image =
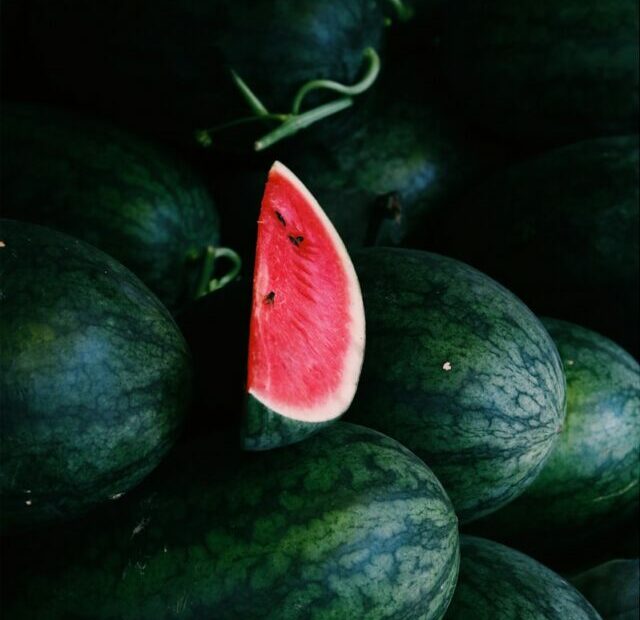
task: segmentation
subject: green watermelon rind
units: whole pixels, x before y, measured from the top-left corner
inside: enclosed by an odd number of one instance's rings
[[[334,419],[323,422],[308,422],[287,417],[269,408],[252,395],[248,393],[245,408],[245,416],[241,432],[241,444],[244,449],[257,451],[274,449],[302,441],[334,422]]]

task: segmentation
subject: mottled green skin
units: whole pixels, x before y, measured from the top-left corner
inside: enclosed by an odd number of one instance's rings
[[[246,410],[241,433],[243,448],[247,450],[269,450],[299,442],[314,434],[321,429],[331,424],[334,420],[323,422],[308,422],[287,417],[267,407],[256,398],[249,394],[246,401]]]
[[[0,137],[3,146],[0,158],[0,194],[4,216],[49,226],[72,235],[104,250],[130,269],[172,310],[193,296],[202,265],[200,260],[188,257],[192,253],[199,256],[208,245],[218,246],[219,228],[217,212],[203,184],[187,169],[162,150],[134,136],[88,118],[52,108],[14,104],[3,106],[0,128]]]
[[[114,506],[103,518],[76,528],[41,547],[39,541],[14,543],[17,558],[7,578],[3,618],[51,620],[77,618],[151,620],[215,618],[219,620],[261,618],[280,620],[371,618],[407,620],[440,619],[453,594],[459,561],[457,525],[451,504],[434,474],[399,443],[370,430],[338,422],[301,444],[269,452],[247,453],[225,463],[219,462],[210,438],[184,447],[182,454],[170,461],[126,503]]]
[[[459,98],[461,111],[478,123],[509,140],[524,143],[560,144],[583,138],[637,131],[639,77],[638,64],[638,3],[634,0],[565,0],[561,5],[554,0],[520,3],[507,0],[449,2],[447,22],[439,41],[442,54],[442,70]]]
[[[3,533],[78,515],[110,497],[124,493],[146,476],[159,462],[176,438],[190,399],[191,360],[183,338],[166,309],[134,275],[111,258],[87,244],[48,229],[9,220],[0,220],[0,236],[5,246],[0,248],[0,352],[1,522]]]
[[[380,248],[363,250],[353,256],[362,289],[367,320],[367,350],[358,390],[347,417],[394,437],[418,455],[432,468],[446,489],[463,523],[494,511],[524,491],[539,472],[556,439],[565,414],[565,381],[556,347],[536,317],[511,293],[483,274],[457,261],[426,252],[398,249]]]
[[[601,615],[604,620],[637,620],[640,615],[640,560],[636,559],[625,560],[621,559],[610,561],[590,569],[571,578],[571,582],[587,599]]]
[[[103,0],[99,3],[80,0],[62,0],[54,6],[47,0],[33,2],[32,36],[52,81],[71,99],[87,102],[166,136],[194,142],[194,130],[210,128],[252,113],[231,78],[230,69],[234,69],[273,114],[290,112],[296,91],[306,82],[316,79],[329,79],[348,84],[356,83],[364,69],[363,50],[370,46],[380,50],[385,25],[378,0],[231,0],[199,0],[177,3],[172,0]],[[215,144],[225,143],[233,147],[238,136],[250,131],[253,139],[244,144],[246,155],[252,152],[252,141],[266,133],[265,124],[254,123],[215,135]],[[304,105],[318,103],[318,97],[311,95]]]
[[[562,432],[540,474],[523,495],[478,525],[482,533],[502,541],[527,541],[528,546],[537,548],[563,545],[574,539],[587,538],[594,528],[615,522],[638,506],[640,478],[640,368],[637,362],[616,344],[594,332],[566,322],[553,319],[542,319],[544,324],[557,346],[564,365],[567,382],[567,412]]]
[[[445,616],[446,620],[600,620],[600,616],[580,593],[560,576],[526,555],[494,542],[480,538],[462,536],[460,540],[461,545],[461,559],[459,579],[452,602]]]
[[[585,326],[613,339],[634,355],[640,354],[639,329],[640,269],[639,152],[637,135],[580,142],[555,150],[507,169],[473,190],[454,208],[440,212],[441,218],[429,222],[423,233],[423,247],[466,261],[490,275],[516,293],[538,315],[553,316]]]

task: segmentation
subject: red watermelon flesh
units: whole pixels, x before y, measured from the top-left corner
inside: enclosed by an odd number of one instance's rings
[[[365,325],[363,302],[356,274],[345,247],[332,224],[315,199],[298,178],[281,163],[275,162],[270,171],[259,215],[251,316],[247,389],[249,393],[263,405],[282,416],[306,422],[323,422],[337,417],[349,407],[355,393],[364,355]]]

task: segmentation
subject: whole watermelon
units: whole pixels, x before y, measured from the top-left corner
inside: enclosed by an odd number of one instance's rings
[[[0,194],[4,216],[29,221],[61,230],[104,250],[130,269],[173,311],[195,296],[208,248],[216,249],[219,244],[219,224],[216,209],[204,186],[190,170],[159,148],[109,125],[78,114],[49,107],[7,103],[0,118],[0,138],[3,146],[0,156]]]
[[[640,311],[639,175],[640,165],[638,137],[632,135],[584,141],[547,152],[533,159],[516,164],[469,191],[453,208],[443,210],[422,229],[420,247],[446,254],[467,262],[484,271],[516,293],[537,314],[561,318],[594,330],[612,339],[636,357],[640,352],[638,315]]]
[[[601,620],[598,614],[584,597],[564,579],[533,559],[519,552],[489,540],[462,535],[460,573],[454,597],[444,620]]]
[[[182,335],[161,302],[128,270],[102,252],[78,240],[46,228],[8,220],[0,220],[0,342],[0,429],[2,464],[0,471],[1,526],[4,533],[82,514],[100,502],[120,496],[141,481],[157,465],[176,439],[190,399],[191,370],[189,353]]]
[[[452,259],[410,249],[370,248],[354,254],[354,263],[362,287],[367,323],[367,350],[358,390],[347,417],[396,438],[423,459],[436,473],[452,500],[461,522],[467,522],[494,511],[523,492],[539,473],[561,430],[565,408],[565,381],[556,347],[539,320],[516,297],[479,271]]]
[[[339,422],[300,444],[262,453],[226,455],[211,436],[183,446],[136,492],[94,520],[76,524],[54,537],[15,541],[5,549],[6,589],[2,610],[11,620],[88,618],[117,620],[264,619],[281,620],[371,618],[440,620],[453,594],[459,563],[457,520],[441,484],[423,463],[397,442],[374,431]]]
[[[367,65],[363,52],[368,46],[380,50],[384,31],[384,18],[379,0],[230,0],[179,2],[168,0],[103,0],[99,1],[63,0],[53,4],[47,0],[33,1],[31,36],[52,81],[64,98],[75,103],[89,104],[167,137],[193,142],[194,131],[216,126],[253,114],[231,77],[234,71],[272,113],[288,113],[298,88],[311,80],[330,79],[346,84],[356,83]],[[233,128],[249,128],[256,139],[269,129],[260,122]],[[238,133],[234,130],[214,136],[232,145]],[[317,97],[311,96],[304,106],[315,105]]]
[[[570,323],[553,319],[541,319],[556,344],[563,362],[567,381],[567,413],[561,434],[541,472],[531,486],[519,497],[499,511],[476,524],[478,531],[499,540],[526,546],[532,553],[547,549],[562,550],[587,538],[597,529],[611,526],[638,507],[640,476],[640,367],[633,358],[613,342],[591,331]]]

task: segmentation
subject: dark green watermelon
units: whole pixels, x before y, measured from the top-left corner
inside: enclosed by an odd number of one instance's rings
[[[35,0],[33,9],[32,37],[53,82],[69,101],[92,105],[164,135],[193,141],[194,130],[212,127],[253,114],[230,75],[234,70],[272,113],[288,113],[299,88],[309,80],[330,79],[346,84],[356,83],[367,66],[363,51],[369,47],[380,49],[384,28],[384,17],[378,0],[226,0],[177,3],[170,0],[93,1],[63,0],[53,4],[45,0]],[[253,123],[250,127],[255,139],[268,131],[269,124]],[[319,98],[311,96],[304,106],[317,104]],[[237,136],[235,131],[215,137]]]
[[[640,290],[639,153],[637,135],[586,141],[549,152],[535,159],[514,166],[469,192],[456,208],[441,211],[422,231],[420,246],[461,259],[484,271],[515,292],[537,313],[575,322],[613,339],[634,355],[640,354],[638,323]]]
[[[567,143],[579,139],[637,131],[639,75],[638,66],[638,3],[634,0],[567,0],[560,4],[552,0],[525,3],[508,0],[463,0],[448,3],[444,29],[438,39],[442,57],[442,70],[458,99],[460,112],[494,133],[514,142],[546,145]]]
[[[557,346],[564,365],[567,382],[567,413],[561,434],[540,474],[524,494],[502,509],[475,525],[481,534],[525,548],[533,553],[549,548],[558,553],[589,538],[595,530],[613,526],[623,517],[638,507],[640,476],[640,367],[632,357],[611,341],[591,331],[563,321],[543,319],[544,324]]]
[[[560,576],[528,556],[489,540],[462,535],[461,540],[461,561],[459,579],[451,605],[445,616],[446,620],[600,620],[600,616],[580,593]]]
[[[394,437],[418,455],[434,470],[446,489],[463,523],[492,512],[524,491],[539,472],[561,429],[565,408],[565,381],[556,347],[540,322],[516,297],[482,273],[453,259],[415,250],[374,248],[354,253],[354,263],[361,284],[367,320],[367,349],[358,391],[347,417]]]
[[[10,104],[3,106],[0,127],[2,150],[0,158],[0,196],[5,216],[53,227],[73,235],[105,251],[136,273],[172,311],[195,296],[208,247],[216,249],[219,243],[218,215],[205,187],[189,170],[160,149],[108,125],[65,111],[44,107]]]
[[[79,515],[100,502],[120,496],[134,486],[156,466],[175,441],[190,399],[191,370],[189,353],[182,335],[163,305],[131,272],[103,253],[82,242],[49,229],[9,220],[0,220],[0,342],[0,427],[2,466],[0,471],[1,523],[4,532]]]
[[[426,215],[453,202],[472,183],[499,165],[500,155],[494,147],[471,141],[455,127],[449,115],[435,103],[419,103],[404,91],[397,92],[397,82],[388,75],[382,78],[380,88],[355,114],[352,128],[334,141],[328,143],[318,136],[322,125],[296,140],[285,142],[276,150],[278,158],[294,171],[316,197],[350,250],[371,245],[397,245],[404,242],[410,232],[424,229]],[[249,261],[255,244],[255,221],[266,178],[264,167],[240,165],[228,166],[223,162],[212,171],[212,190],[225,225],[225,239]]]
[[[469,143],[445,109],[432,100],[428,102],[417,101],[399,87],[392,74],[382,81],[379,91],[370,105],[362,108],[356,126],[342,139],[326,147],[309,148],[292,144],[286,160],[319,199],[349,247],[360,247],[364,245],[397,245],[404,242],[409,232],[422,227],[427,214],[452,202],[475,180],[496,164],[497,155],[489,148]]]
[[[584,595],[601,615],[604,620],[637,620],[640,615],[640,560],[636,559],[621,559],[609,561],[570,578],[571,583]]]
[[[219,458],[212,437],[184,446],[138,491],[92,521],[85,521],[46,540],[16,541],[4,546],[6,574],[3,618],[61,620],[75,618],[155,620],[267,618],[276,620],[337,618],[440,619],[453,594],[458,568],[458,540],[456,516],[443,488],[428,468],[397,442],[370,430],[339,422],[300,444],[269,452]]]

